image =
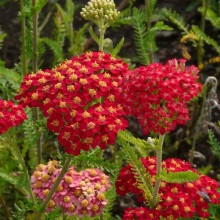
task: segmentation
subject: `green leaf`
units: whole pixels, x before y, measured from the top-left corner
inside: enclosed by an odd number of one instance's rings
[[[206,43],[213,46],[216,51],[220,54],[220,45],[218,45],[218,44],[215,40],[208,36],[203,32],[202,32],[198,26],[194,25],[192,25],[192,29],[199,38],[200,38]]]
[[[163,21],[160,21],[156,23],[150,30],[151,31],[164,31],[164,30],[168,31],[173,30],[173,28],[167,25],[165,25]]]
[[[5,181],[15,186],[17,183],[17,179],[11,175],[10,175],[3,170],[5,169],[0,168],[0,178],[1,178]]]
[[[211,146],[211,147],[213,154],[217,156],[220,161],[220,143],[215,136],[212,130],[208,129],[208,135],[209,139],[208,142]]]
[[[89,30],[89,33],[93,40],[98,44],[99,44],[99,39],[94,32],[93,28],[91,27],[93,26],[90,26],[88,32]]]
[[[49,38],[43,38],[42,40],[53,52],[57,63],[59,63],[64,60],[63,55],[63,51],[61,46],[60,48],[60,45],[58,41],[53,40]]]
[[[170,9],[164,8],[160,10],[162,11],[161,12],[163,19],[169,20],[170,21],[174,24],[181,30],[185,33],[189,33],[189,28],[187,24],[186,25],[185,21],[181,15],[177,13],[177,12]]]
[[[167,182],[170,183],[179,183],[192,182],[196,181],[199,177],[200,176],[196,173],[191,171],[173,172],[168,172],[167,174],[166,170],[163,170],[162,173],[161,178],[162,180]]]
[[[214,27],[218,29],[220,29],[220,17],[210,8],[207,9],[207,10],[205,19],[211,22]],[[200,7],[198,9],[199,12],[204,13],[204,8]]]
[[[121,139],[122,139],[127,142],[129,142],[129,143],[134,145],[137,150],[138,150],[141,155],[141,156],[146,157],[149,153],[150,152],[156,149],[155,148],[155,147],[149,143],[145,140],[134,137],[129,131],[125,130],[124,131],[120,130],[118,133],[118,137]]]
[[[113,55],[111,56],[116,56],[120,51],[124,43],[124,37],[123,37],[113,50],[111,54]]]
[[[122,145],[122,150],[124,154],[126,161],[132,166],[132,170],[136,179],[138,188],[142,190],[143,191],[143,195],[145,199],[145,202],[148,203],[152,200],[153,187],[150,173],[148,172],[142,163],[139,159],[134,149],[130,144],[125,142],[119,135],[117,142],[121,147]]]
[[[149,35],[154,36],[154,33],[152,33],[147,32],[146,26],[145,21],[145,14],[141,11],[136,8],[133,9],[132,25],[134,29],[134,41],[137,55],[141,64],[145,65],[149,64],[149,58],[147,48],[150,45],[152,45],[152,41],[154,40],[154,37],[149,37]],[[146,46],[146,37],[147,33],[148,33],[148,36],[147,36],[150,41],[149,43],[148,41]]]
[[[35,12],[38,13],[39,13],[46,4],[47,2],[47,0],[37,0],[36,4],[35,5]]]

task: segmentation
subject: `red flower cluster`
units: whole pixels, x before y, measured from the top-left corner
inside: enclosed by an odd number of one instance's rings
[[[118,101],[120,95],[119,91],[122,81],[122,76],[128,69],[127,64],[120,60],[116,59],[110,55],[102,52],[88,52],[78,57],[74,57],[70,60],[68,60],[51,70],[39,71],[35,74],[26,75],[21,85],[19,93],[16,97],[24,106],[35,107],[39,107],[43,112],[44,116],[48,117],[47,126],[52,131],[58,133],[58,140],[65,148],[67,153],[78,155],[81,149],[88,151],[90,147],[94,148],[98,145],[103,149],[109,144],[113,144],[117,133],[119,129],[123,129],[127,126],[127,122],[124,118],[124,111]]]
[[[7,131],[10,127],[19,125],[20,124],[27,118],[22,106],[18,105],[15,105],[12,101],[0,100],[0,134],[1,134]]]
[[[216,204],[220,204],[220,195],[217,190],[218,188],[218,182],[211,178],[205,175],[200,175],[199,179],[194,182],[188,182],[183,184],[177,183],[169,183],[162,181],[161,186],[159,192],[161,201],[157,203],[156,207],[151,209],[145,206],[139,207],[135,207],[126,209],[124,215],[123,219],[128,220],[132,220],[136,219],[141,220],[151,219],[155,220],[159,220],[161,216],[167,220],[171,220],[181,218],[192,218],[196,214],[200,217],[206,218],[209,216],[208,207],[209,202]],[[141,190],[137,188],[137,184],[131,169],[130,164],[121,170],[120,174],[116,183],[117,194],[124,196],[127,193],[132,193],[136,194],[138,202],[143,205],[144,199],[142,195],[143,194]],[[165,168],[167,172],[173,172],[188,171],[197,172],[192,168],[191,168],[189,163],[181,160],[171,158],[163,161],[163,168]],[[155,182],[156,168],[156,161],[154,157],[148,157],[141,160],[146,169],[152,176],[152,181]]]
[[[63,178],[60,183],[52,197],[47,206],[47,211],[53,210],[56,207],[60,206],[65,214],[71,216],[76,215],[81,218],[81,217],[86,216],[93,217],[102,213],[104,207],[107,203],[105,197],[105,193],[110,187],[109,177],[104,174],[101,170],[97,169],[87,169],[78,173],[73,167],[70,167],[68,171]],[[39,198],[44,201],[58,175],[60,174],[61,170],[57,161],[54,160],[45,165],[42,164],[38,165],[31,178],[32,185],[33,191],[37,198]]]
[[[177,124],[184,125],[189,118],[188,115],[187,103],[200,92],[201,88],[200,84],[195,81],[198,79],[198,69],[193,66],[186,68],[185,65],[185,60],[178,60],[174,59],[169,61],[164,65],[159,63],[155,63],[135,69],[126,73],[124,78],[123,89],[123,101],[127,114],[137,117],[138,120],[143,129],[143,133],[147,134],[151,131],[161,134],[163,134],[175,129]]]

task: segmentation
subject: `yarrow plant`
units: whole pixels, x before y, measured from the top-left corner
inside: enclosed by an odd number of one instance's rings
[[[47,212],[49,212],[55,208],[61,207],[63,212],[69,216],[75,215],[81,218],[84,216],[93,217],[102,213],[104,207],[107,203],[105,196],[105,192],[109,189],[110,185],[108,176],[104,174],[101,170],[97,169],[88,169],[78,172],[71,166],[68,171],[63,178],[56,189],[56,192],[54,193],[47,206]],[[31,178],[32,185],[33,191],[36,197],[44,201],[52,186],[54,182],[61,172],[61,168],[57,160],[49,161],[47,165],[39,164],[33,174]]]
[[[123,130],[127,125],[127,121],[123,118],[125,114],[122,107],[118,102],[120,94],[119,88],[122,82],[122,76],[128,69],[127,64],[122,61],[102,52],[88,52],[78,57],[74,57],[70,60],[68,60],[51,70],[39,71],[35,74],[26,75],[19,91],[19,93],[15,98],[25,107],[39,107],[42,111],[44,116],[48,118],[47,125],[50,130],[58,134],[58,140],[65,149],[67,153],[77,155],[83,150],[87,151],[91,148],[99,146],[104,150],[108,144],[113,144],[119,128]]]
[[[42,25],[38,27],[38,16],[47,1],[33,1],[29,4],[20,0],[21,9],[22,33],[21,67],[15,70],[22,70],[23,82],[19,84],[21,78],[15,76],[18,72],[10,71],[0,65],[0,73],[5,71],[6,78],[14,81],[11,86],[19,90],[14,98],[18,103],[0,100],[0,134],[8,132],[0,137],[0,144],[13,155],[13,163],[4,170],[0,168],[0,178],[6,180],[28,198],[15,205],[17,210],[13,214],[16,219],[45,219],[49,220],[60,219],[93,219],[106,220],[120,218],[111,213],[118,195],[123,196],[132,192],[136,197],[133,201],[134,206],[126,208],[121,216],[125,220],[169,220],[212,217],[209,204],[220,205],[219,183],[206,175],[201,174],[187,162],[176,158],[163,159],[162,154],[165,135],[176,129],[178,125],[185,125],[189,119],[188,105],[202,90],[197,68],[192,65],[188,67],[184,59],[170,59],[164,64],[152,62],[156,31],[171,29],[161,21],[153,23],[156,1],[145,0],[146,11],[133,8],[133,1],[129,1],[129,6],[120,17],[113,0],[90,0],[80,13],[83,18],[98,26],[95,31],[86,24],[78,31],[73,28],[74,5],[73,0],[66,0],[66,7],[62,8],[58,3],[56,4],[58,12],[55,18],[56,36],[53,40],[48,37],[41,40],[37,30],[42,30],[50,19],[46,18]],[[124,42],[124,37],[114,48],[111,39],[105,39],[105,31],[119,18],[117,25],[133,23],[135,31],[135,42],[138,58],[142,66],[131,69],[123,59],[116,58]],[[57,64],[64,56],[61,49],[65,42],[65,37],[68,36],[72,52],[76,53],[84,49],[75,50],[78,38],[82,45],[86,29],[98,46],[98,52],[89,51],[75,56],[62,62],[52,69],[38,70],[37,64],[45,44],[51,48]],[[56,135],[60,145],[57,149],[63,148],[67,155],[58,150],[57,156],[61,161],[50,159],[45,166],[41,159],[48,161],[52,154],[44,154],[44,147],[49,138],[54,144],[54,135],[44,132],[46,127]],[[147,140],[136,138],[126,129],[130,116],[136,117],[144,135],[148,136]],[[5,214],[9,213],[2,195],[2,188],[0,183],[0,206],[6,209]],[[26,74],[29,70],[29,51],[34,51],[30,56],[33,73]],[[29,119],[19,130],[8,128],[21,124],[25,119]],[[29,33],[33,33],[33,48],[29,48],[30,44]],[[202,34],[201,39],[215,45],[215,43]],[[28,118],[25,113],[24,108],[31,108],[31,112],[27,109]],[[19,171],[15,171],[15,162]],[[124,0],[119,8],[124,7]],[[31,17],[33,24],[29,26]],[[31,28],[26,32],[25,27]],[[34,144],[38,149],[33,149]]]
[[[20,105],[15,105],[12,101],[0,100],[0,134],[5,133],[10,127],[17,126],[23,122],[27,117],[22,106]]]
[[[137,117],[138,121],[142,127],[142,131],[147,134],[151,131],[162,135],[175,129],[177,125],[184,125],[189,120],[187,103],[201,91],[201,84],[195,81],[198,79],[198,69],[194,66],[185,67],[185,60],[178,60],[174,59],[168,61],[165,65],[158,63],[153,63],[147,66],[143,66],[127,72],[124,77],[123,84],[123,100],[125,108],[127,114]]]
[[[220,204],[220,193],[218,193],[218,182],[205,175],[198,174],[196,170],[191,167],[189,163],[176,158],[170,158],[163,161],[162,165],[164,172],[171,173],[176,173],[184,171],[190,171],[199,175],[199,177],[195,182],[175,183],[171,183],[164,181],[161,182],[160,191],[159,189],[160,201],[152,208],[147,207],[145,199],[143,196],[143,191],[138,188],[138,185],[131,165],[127,165],[121,170],[118,178],[116,184],[117,193],[122,196],[126,195],[128,193],[132,193],[136,195],[139,206],[127,208],[122,219],[128,220],[139,219],[151,219],[158,220],[162,217],[166,219],[192,218],[196,215],[203,218],[209,217],[208,207],[209,203]],[[153,184],[155,183],[156,173],[156,158],[154,157],[141,158],[142,163],[151,176]]]

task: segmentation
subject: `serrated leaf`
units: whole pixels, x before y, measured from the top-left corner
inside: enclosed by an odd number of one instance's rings
[[[164,19],[167,19],[177,26],[177,27],[185,33],[189,33],[188,26],[185,22],[185,21],[182,16],[175,11],[170,9],[164,8],[162,10],[161,8],[161,13]]]
[[[93,26],[90,26],[88,32],[89,30],[89,33],[93,40],[98,44],[99,44],[99,39],[94,32],[93,28],[91,27]]]
[[[192,25],[192,29],[198,37],[206,43],[213,46],[216,51],[220,54],[220,45],[218,45],[218,43],[212,38],[208,36],[203,32],[202,32],[198,26],[194,25]]]
[[[113,50],[111,54],[113,55],[111,56],[116,56],[120,51],[124,43],[124,37],[123,37]]]
[[[35,12],[39,13],[46,4],[47,2],[47,0],[37,0],[36,4],[35,5]]]
[[[167,25],[165,25],[163,21],[160,21],[156,23],[150,30],[151,31],[164,31],[164,30],[168,31],[173,30],[173,28]]]
[[[145,157],[147,153],[148,154],[151,151],[155,150],[155,147],[149,143],[145,140],[134,137],[129,131],[125,130],[124,131],[120,130],[118,133],[118,137],[134,145],[141,154],[141,155]],[[145,152],[142,152],[143,151]]]
[[[169,183],[179,183],[192,182],[196,181],[199,177],[200,176],[196,173],[191,171],[173,172],[168,172],[167,174],[166,170],[163,170],[161,175],[161,179],[164,181],[165,181]]]
[[[55,58],[58,63],[62,61],[63,61],[64,57],[63,59],[63,54],[62,47],[60,47],[60,45],[58,41],[53,40],[49,38],[43,38],[42,40],[53,52],[55,56]]]
[[[206,12],[206,15],[205,19],[211,22],[214,27],[219,29],[220,27],[220,17],[210,8],[208,8]],[[204,13],[204,9],[203,7],[199,7],[198,10],[199,12]]]

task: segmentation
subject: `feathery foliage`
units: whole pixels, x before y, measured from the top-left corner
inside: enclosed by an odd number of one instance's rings
[[[121,131],[121,129],[118,133],[118,137],[123,140],[130,143],[130,144],[134,145],[134,146],[138,151],[141,155],[142,157],[146,157],[151,151],[155,150],[155,147],[151,144],[145,140],[134,137],[128,130]]]
[[[121,147],[122,145],[122,150],[124,154],[124,156],[126,160],[132,167],[133,172],[136,179],[138,188],[142,190],[144,195],[145,201],[148,205],[152,198],[153,187],[151,179],[151,176],[147,171],[135,152],[133,147],[123,139],[118,136],[117,142]]]
[[[134,39],[136,50],[137,55],[141,64],[145,65],[149,64],[149,59],[147,49],[148,49],[147,47],[150,42],[147,42],[147,37],[149,41],[151,36],[148,34],[147,36],[147,30],[145,22],[145,15],[144,11],[141,11],[136,8],[134,8],[133,10],[132,25],[133,29],[134,27]]]
[[[202,32],[198,26],[194,25],[192,25],[192,29],[197,36],[203,40],[201,41],[203,41],[208,44],[213,46],[215,50],[219,53],[220,53],[220,45],[212,38],[208,36],[203,32]]]
[[[175,172],[166,172],[166,170],[163,170],[162,173],[161,178],[162,180],[167,182],[170,183],[180,183],[191,182],[196,181],[199,177],[199,175],[191,171]]]
[[[208,143],[210,144],[213,154],[216,155],[219,160],[220,160],[220,143],[215,136],[212,130],[208,129],[208,136],[209,138]]]
[[[189,27],[184,20],[182,16],[175,11],[170,9],[164,8],[162,9],[161,10],[161,14],[163,19],[168,20],[174,24],[182,31],[183,31],[183,33],[187,34],[189,31]]]
[[[27,120],[24,121],[22,125],[22,129],[24,134],[23,140],[22,151],[22,157],[25,158],[28,152],[29,161],[28,159],[29,166],[33,171],[37,164],[37,144],[38,136],[36,128],[36,124],[34,121],[31,109],[26,109],[26,113],[28,117]]]
[[[213,26],[218,29],[220,28],[220,17],[210,8],[208,8],[206,14],[206,20],[210,21]],[[204,13],[204,8],[200,7],[199,6],[198,10],[200,13]]]

